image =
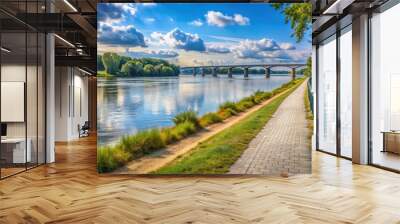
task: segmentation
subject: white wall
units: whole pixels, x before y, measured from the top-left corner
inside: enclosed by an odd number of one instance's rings
[[[37,158],[39,163],[44,163],[44,150],[45,145],[44,138],[45,131],[44,130],[45,123],[44,116],[44,81],[43,79],[44,75],[40,66],[32,65],[25,66],[25,63],[5,63],[1,65],[2,82],[24,82],[26,85],[26,107],[24,106],[20,109],[22,113],[26,112],[27,118],[25,121],[17,122],[5,122],[7,125],[7,138],[24,138],[25,134],[29,140],[30,147],[32,152],[32,161],[35,162]],[[8,113],[13,113],[13,111],[6,111],[13,109],[9,107],[3,107],[1,110]],[[22,90],[21,94],[24,94],[24,90]],[[2,95],[2,98],[7,96]]]
[[[26,74],[25,70],[26,68],[24,63],[24,65],[14,64],[3,64],[1,67],[1,81],[16,81],[25,82],[25,74]],[[25,122],[10,122],[12,123],[7,123],[7,136],[10,137],[25,137]],[[1,108],[1,110],[7,110],[7,108]]]
[[[88,119],[88,78],[81,72],[78,69],[70,67],[56,67],[55,98],[55,141],[70,141],[79,138],[78,125],[83,125]]]

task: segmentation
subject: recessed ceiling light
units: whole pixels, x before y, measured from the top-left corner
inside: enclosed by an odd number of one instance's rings
[[[2,52],[3,51],[7,53],[10,53],[12,51],[6,48],[2,47],[0,48]]]
[[[78,12],[78,11],[68,0],[64,0],[64,1],[73,11]]]
[[[333,14],[337,14],[335,15],[342,14],[344,9],[353,3],[356,0],[337,0],[327,8],[322,14],[326,15]]]
[[[79,70],[84,73],[89,75],[93,75],[91,73],[78,67],[78,71]]]
[[[75,44],[74,46],[73,44],[62,37],[56,34],[53,35],[68,45],[74,48],[75,48]]]

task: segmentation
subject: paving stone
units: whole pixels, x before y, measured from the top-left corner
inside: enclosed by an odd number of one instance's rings
[[[267,124],[250,143],[248,147],[237,161],[230,169],[230,174],[252,174],[279,175],[283,173],[295,174],[306,173],[311,173],[311,156],[310,141],[308,138],[309,129],[307,128],[308,122],[306,119],[306,112],[304,102],[304,94],[307,88],[306,81],[289,96],[284,100]]]

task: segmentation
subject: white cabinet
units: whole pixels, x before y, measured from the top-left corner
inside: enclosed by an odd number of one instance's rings
[[[29,140],[29,137],[25,143],[25,138],[6,138],[8,139],[3,139],[1,140],[1,144],[7,145],[7,147],[12,147],[12,163],[18,164],[20,163],[31,162],[32,158],[31,148],[32,146],[32,142],[30,138]],[[27,142],[27,146],[25,151],[25,145]]]

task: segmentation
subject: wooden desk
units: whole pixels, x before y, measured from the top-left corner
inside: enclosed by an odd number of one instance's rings
[[[389,152],[393,153],[400,154],[400,131],[385,131],[380,133],[384,134],[383,135],[383,148],[382,152]]]
[[[20,164],[28,162],[31,162],[31,139],[28,138],[25,142],[25,138],[4,138],[6,139],[1,139],[1,151],[2,149],[1,155],[1,159],[5,160],[5,163]],[[26,149],[25,151],[25,146],[26,142],[28,143]]]

